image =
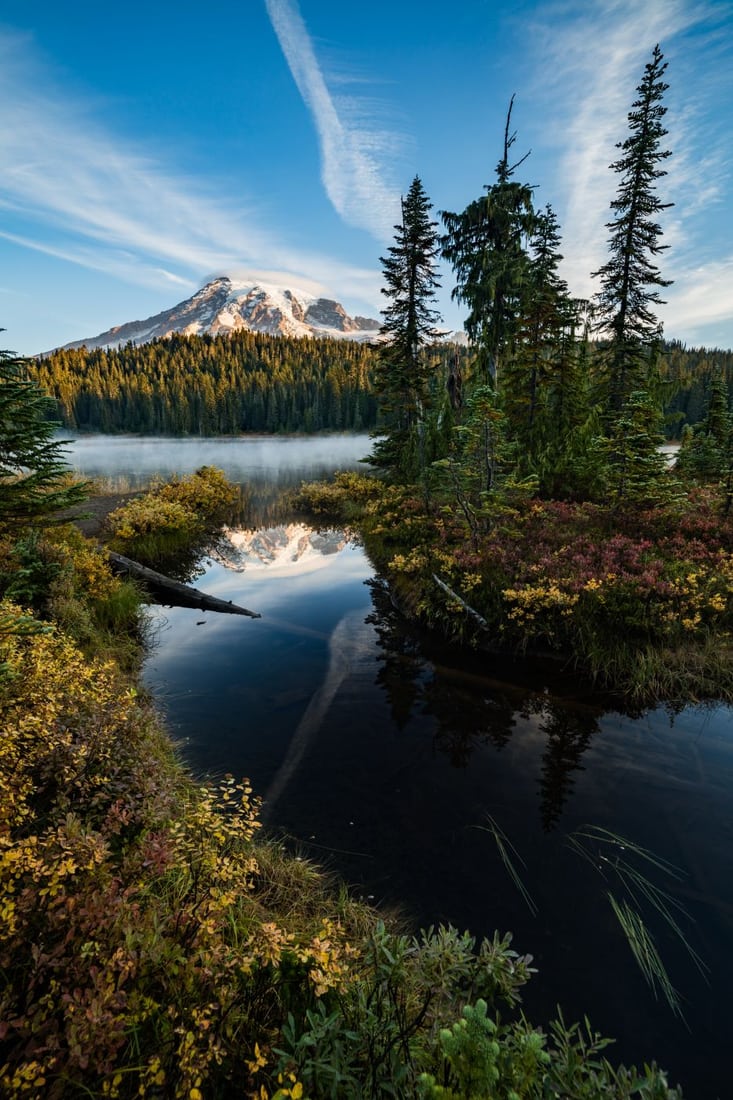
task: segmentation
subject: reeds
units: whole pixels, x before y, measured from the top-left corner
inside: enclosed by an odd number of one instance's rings
[[[683,876],[681,869],[631,840],[600,826],[584,825],[566,838],[568,846],[592,866],[606,882],[613,882],[622,892],[620,898],[609,889],[606,895],[635,960],[654,995],[664,997],[672,1011],[683,1019],[679,995],[672,983],[645,918],[645,911],[658,916],[666,927],[685,949],[702,976],[706,977],[708,968],[690,943],[681,925],[681,919],[690,919],[683,906],[650,876],[655,875],[679,881]]]
[[[689,917],[683,906],[654,877],[681,881],[683,872],[673,864],[633,841],[601,826],[585,825],[566,837],[568,847],[590,865],[610,887],[605,894],[637,965],[655,997],[663,997],[674,1014],[684,1019],[679,994],[673,985],[649,926],[649,918],[656,916],[685,950],[702,976],[707,980],[708,967],[691,945],[682,925]],[[490,834],[511,881],[534,917],[538,915],[538,907],[521,876],[518,865],[527,868],[523,858],[493,817],[488,814],[486,824],[475,827]]]
[[[525,862],[515,847],[495,820],[491,815],[487,815],[487,825],[475,827],[489,833],[493,838],[502,861],[512,882],[524,900],[533,916],[537,916],[538,912],[537,906],[524,883],[510,854],[513,853],[514,857],[522,866],[526,868]]]

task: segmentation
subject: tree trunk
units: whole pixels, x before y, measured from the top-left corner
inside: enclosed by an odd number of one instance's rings
[[[140,580],[152,596],[160,602],[173,606],[189,607],[218,612],[260,618],[261,614],[239,606],[232,603],[204,593],[195,588],[177,581],[113,551],[108,551],[108,556],[115,572],[126,574]]]

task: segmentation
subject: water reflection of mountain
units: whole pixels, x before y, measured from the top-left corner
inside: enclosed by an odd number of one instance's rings
[[[220,564],[236,572],[241,572],[266,569],[270,572],[300,572],[307,568],[317,568],[346,546],[348,539],[342,530],[316,530],[302,523],[293,522],[267,528],[248,529],[240,528],[224,528],[221,539],[211,556]]]
[[[382,655],[376,680],[387,696],[395,723],[403,729],[414,713],[430,714],[437,720],[434,746],[458,768],[469,767],[471,756],[482,747],[504,748],[517,731],[532,729],[544,739],[539,784],[541,821],[546,832],[555,828],[574,786],[574,773],[583,769],[581,760],[599,726],[605,708],[553,695],[550,690],[536,687],[524,689],[513,680],[503,680],[495,658],[493,673],[481,664],[481,657],[462,651],[459,664],[440,643],[415,631],[391,605],[387,586],[377,580],[371,585],[374,611],[368,620],[374,625]]]

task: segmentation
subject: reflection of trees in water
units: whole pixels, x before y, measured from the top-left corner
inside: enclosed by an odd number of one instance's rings
[[[424,696],[424,679],[426,667],[416,639],[405,629],[403,621],[391,603],[388,587],[379,577],[367,582],[371,590],[374,612],[368,616],[366,621],[374,625],[379,644],[385,653],[379,658],[381,668],[376,677],[376,683],[384,689],[390,708],[393,720],[400,730],[405,727],[412,714],[422,704]]]
[[[574,772],[583,770],[581,758],[589,744],[592,736],[598,729],[598,720],[600,713],[570,708],[566,705],[551,705],[546,705],[540,728],[547,736],[546,748],[543,754],[539,784],[541,795],[541,818],[544,831],[551,831],[559,820],[563,807],[575,785]]]
[[[224,518],[225,526],[235,529],[253,530],[259,528],[272,528],[294,522],[296,515],[293,504],[293,497],[304,481],[325,475],[327,480],[335,476],[330,469],[324,471],[320,466],[279,469],[255,473],[238,485],[238,497]],[[226,545],[217,531],[209,531],[195,542],[169,552],[163,546],[155,561],[149,559],[146,564],[179,581],[190,583],[205,573],[207,555]],[[105,475],[100,483],[108,492],[126,492],[143,488],[147,489],[163,480],[156,474],[126,474]],[[354,462],[344,461],[344,469],[356,468]],[[305,522],[312,523],[312,518],[305,517]]]
[[[334,475],[329,471],[327,478],[320,470],[295,470],[270,471],[265,479],[254,475],[241,485],[241,503],[231,522],[231,526],[252,529],[260,527],[273,527],[293,522],[295,515],[293,497],[305,481],[317,479],[331,481]],[[313,524],[313,516],[305,516],[305,522]],[[344,468],[353,468],[347,464]]]
[[[238,496],[224,518],[224,524],[231,529],[247,529],[275,527],[292,518],[292,506],[287,489],[280,485],[255,480],[239,487]],[[155,560],[146,563],[168,576],[184,583],[191,583],[204,574],[211,558],[226,553],[228,541],[221,528],[205,531],[196,541],[170,551],[162,547]]]
[[[149,556],[144,564],[170,578],[185,584],[191,584],[205,573],[210,557],[226,545],[226,541],[220,529],[204,533],[197,541],[168,550],[162,545],[156,554]]]
[[[234,528],[252,529],[258,527],[274,527],[292,518],[292,506],[289,502],[288,488],[270,481],[260,481],[253,479],[242,485],[240,492],[240,501],[229,521],[229,525]]]
[[[490,745],[500,750],[508,743],[516,726],[517,714],[516,701],[499,692],[489,694],[488,685],[483,685],[461,682],[450,668],[436,668],[434,677],[428,689],[426,710],[439,721],[435,737],[437,748],[446,754],[454,767],[466,767],[474,751],[481,746]]]
[[[238,499],[228,513],[225,520],[226,527],[234,531],[253,531],[261,529],[268,530],[294,523],[294,511],[292,501],[292,491],[302,483],[286,477],[280,483],[253,479],[239,487]],[[205,541],[191,548],[191,553],[182,564],[184,568],[169,574],[181,580],[189,580],[204,574],[208,557],[220,558],[226,564],[231,546],[225,535],[220,531]],[[187,577],[180,575],[187,565],[189,572]]]
[[[596,731],[604,708],[584,703],[576,703],[548,694],[543,673],[539,671],[533,685],[517,684],[489,677],[479,669],[476,654],[467,653],[461,666],[445,664],[446,649],[408,623],[393,606],[387,584],[379,577],[370,583],[374,610],[367,620],[374,625],[382,655],[376,682],[384,689],[394,721],[401,730],[416,712],[433,716],[437,724],[434,740],[437,750],[445,754],[454,767],[468,767],[473,752],[488,745],[500,751],[523,724],[531,723],[546,739],[541,763],[540,794],[540,816],[546,831],[553,830],[574,787],[574,773],[582,769],[581,758]],[[432,648],[439,657],[431,662]]]

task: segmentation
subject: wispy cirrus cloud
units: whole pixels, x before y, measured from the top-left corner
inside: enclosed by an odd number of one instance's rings
[[[329,289],[337,279],[344,295],[368,301],[379,300],[378,272],[342,263],[319,253],[291,248],[272,232],[261,229],[262,211],[243,208],[241,196],[214,195],[159,160],[152,152],[121,139],[98,122],[89,108],[60,87],[35,53],[30,37],[0,29],[0,207],[6,227],[12,219],[13,229],[0,229],[0,235],[13,243],[148,287],[174,283],[190,289],[200,284],[201,273],[216,270],[251,270],[253,278],[309,280]]]
[[[720,263],[700,264],[697,217],[715,205],[730,182],[730,162],[725,134],[701,126],[701,118],[716,116],[703,110],[703,100],[722,92],[702,76],[711,51],[731,51],[730,37],[724,34],[725,12],[715,0],[612,0],[590,5],[571,2],[563,4],[554,3],[543,9],[534,27],[537,84],[553,123],[548,128],[558,153],[558,169],[551,190],[563,224],[564,273],[574,294],[591,295],[599,288],[590,275],[607,260],[607,222],[611,219],[610,202],[615,196],[618,179],[608,168],[618,155],[616,143],[628,136],[627,115],[653,46],[659,43],[669,64],[665,147],[674,153],[665,164],[668,175],[658,182],[659,197],[676,205],[661,216],[665,244],[670,247],[661,260],[664,274],[675,282],[666,295],[676,306],[660,313],[679,325],[681,303],[701,302],[703,285],[713,292],[716,316],[725,306],[717,291]],[[714,65],[715,71],[730,72],[730,65]],[[684,35],[684,49],[676,50]]]
[[[380,242],[389,239],[399,214],[399,191],[390,184],[383,161],[397,151],[400,142],[393,133],[364,126],[353,120],[359,102],[340,99],[331,94],[315,53],[307,28],[295,0],[265,0],[269,17],[299,92],[313,119],[320,143],[322,180],[331,203],[346,223],[369,231]]]
[[[731,288],[733,284],[733,255],[724,258],[682,268],[677,272],[675,282],[666,293],[667,301],[665,327],[672,336],[677,332],[686,334],[686,342],[709,345],[729,346],[730,342],[725,333],[730,331],[730,320],[733,309],[731,298]]]

